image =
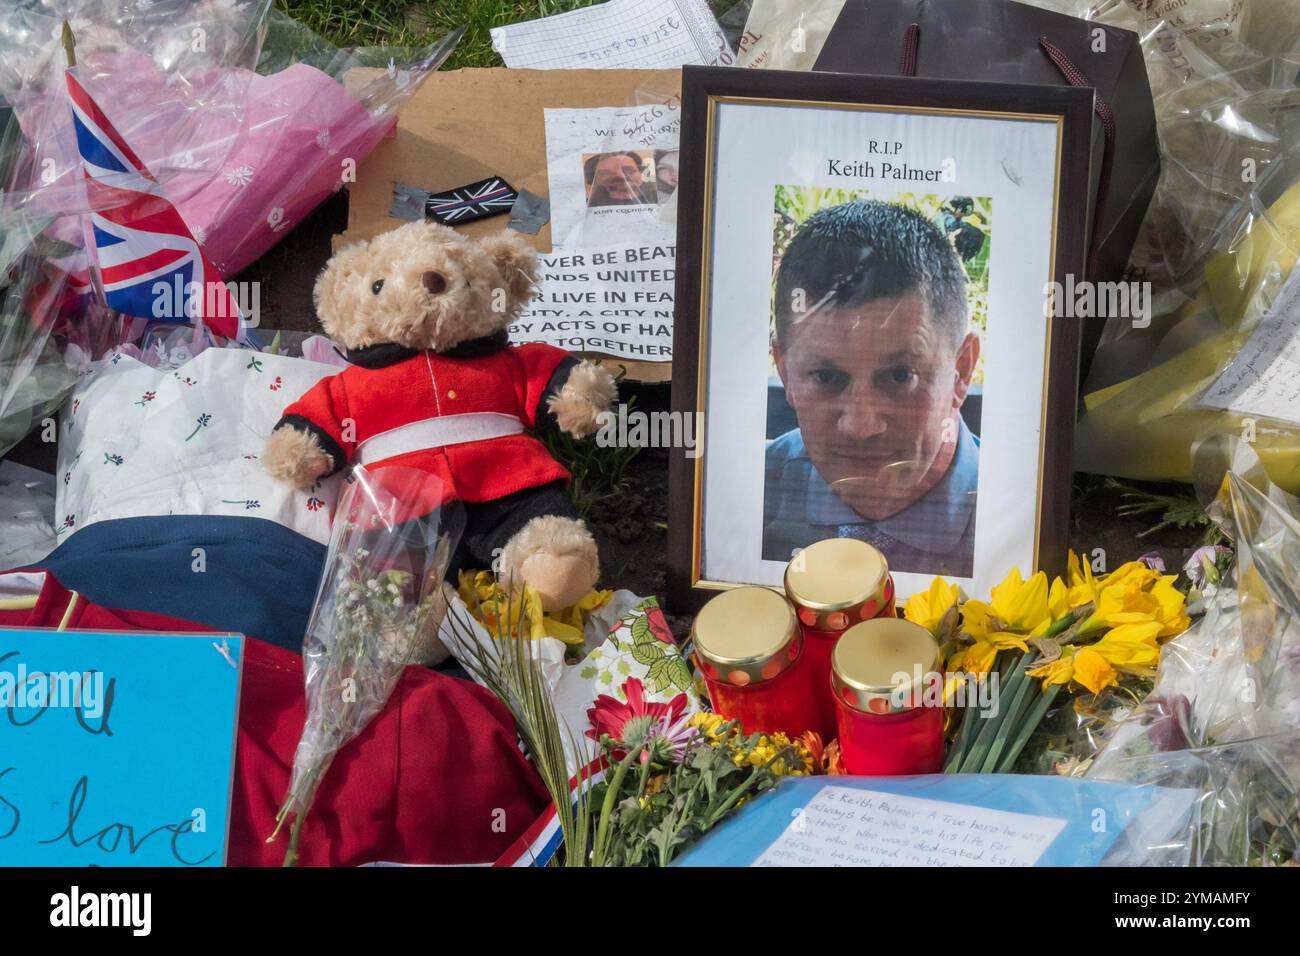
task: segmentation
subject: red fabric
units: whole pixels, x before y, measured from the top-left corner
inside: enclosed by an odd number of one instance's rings
[[[344,449],[351,463],[358,445],[373,436],[424,419],[475,412],[495,412],[519,417],[527,428],[535,426],[535,414],[553,373],[568,353],[544,344],[527,344],[472,358],[451,358],[428,351],[383,368],[352,367],[320,381],[283,413],[304,417],[327,433]],[[555,460],[537,438],[529,434],[517,434],[406,453],[373,464],[377,467],[405,465],[436,476],[443,482],[442,500],[423,500],[410,506],[414,514],[424,514],[451,499],[475,503],[494,500],[518,491],[569,478],[569,472]]]
[[[301,865],[353,865],[376,861],[453,864],[490,862],[500,856],[549,803],[542,781],[518,749],[513,720],[489,692],[475,685],[421,668],[408,668],[383,712],[337,756],[318,793],[299,840]],[[232,865],[281,865],[288,838],[284,831],[276,843],[266,844],[289,783],[292,760],[306,716],[301,656],[248,637],[245,645],[228,861]],[[99,607],[79,598],[63,629],[166,632],[211,632],[209,628],[157,614]],[[57,627],[62,621],[72,595],[47,573],[35,607],[28,610],[0,610],[0,627]]]

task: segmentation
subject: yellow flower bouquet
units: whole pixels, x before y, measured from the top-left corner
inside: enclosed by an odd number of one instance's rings
[[[1051,580],[1041,571],[1027,579],[1015,568],[992,590],[989,600],[962,600],[957,587],[937,577],[927,591],[913,595],[906,603],[904,617],[929,629],[943,647],[947,676],[945,699],[952,704],[963,685],[984,685],[979,707],[966,706],[945,765],[945,772],[972,773],[1009,772],[1062,688],[1083,689],[1095,694],[1118,684],[1122,676],[1154,677],[1162,645],[1190,624],[1183,593],[1174,586],[1178,575],[1163,574],[1141,561],[1128,562],[1110,574],[1095,576],[1088,562],[1071,552],[1066,577]]]

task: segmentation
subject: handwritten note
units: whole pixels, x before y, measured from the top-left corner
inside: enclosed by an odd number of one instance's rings
[[[1199,404],[1205,407],[1227,410],[1244,416],[1256,415],[1300,426],[1300,268],[1290,276],[1273,304],[1235,358],[1201,398]]]
[[[540,283],[532,303],[508,329],[512,343],[545,342],[574,352],[594,352],[643,361],[671,361],[675,264],[675,245],[624,245],[539,256]]]
[[[1066,820],[997,810],[875,791],[826,786],[795,816],[783,834],[758,857],[756,866],[1032,866],[1066,825]]]
[[[537,20],[491,29],[492,44],[509,67],[540,69],[633,69],[675,68],[686,64],[707,65],[733,65],[734,55],[705,0],[612,0],[608,2]]]
[[[234,757],[236,720],[243,638],[233,634],[196,636],[0,630],[0,866],[219,866],[224,862]]]

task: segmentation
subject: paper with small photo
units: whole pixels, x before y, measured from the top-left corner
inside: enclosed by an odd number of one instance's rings
[[[624,107],[545,110],[545,122],[553,249],[561,250],[611,245],[630,241],[672,243],[676,236],[675,210],[681,113],[679,96],[646,96],[644,102]]]

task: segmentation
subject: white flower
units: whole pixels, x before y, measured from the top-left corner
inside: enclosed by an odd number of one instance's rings
[[[248,185],[251,181],[253,177],[254,171],[251,167],[245,164],[226,170],[225,179],[231,186],[242,187]]]
[[[330,142],[330,131],[326,128],[318,129],[315,139],[316,145],[322,149],[328,149]]]

